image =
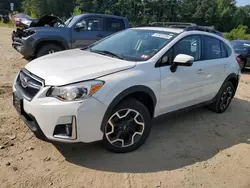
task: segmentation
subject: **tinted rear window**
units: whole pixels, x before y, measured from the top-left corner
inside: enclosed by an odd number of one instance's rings
[[[120,31],[125,29],[125,24],[123,20],[121,19],[110,18],[106,18],[105,21],[105,30],[108,31]]]
[[[225,44],[224,44],[226,48],[227,52],[227,57],[231,56],[232,52],[231,48],[227,45]]]
[[[222,53],[221,49],[220,40],[216,39],[217,38],[206,36],[202,36],[204,37],[203,52],[204,60],[206,60],[217,59],[222,58]]]

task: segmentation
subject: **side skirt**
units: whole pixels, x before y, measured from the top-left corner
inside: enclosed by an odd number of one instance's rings
[[[175,115],[180,113],[187,112],[191,110],[199,108],[210,105],[211,104],[217,99],[215,98],[209,101],[205,102],[204,102],[194,105],[180,109],[175,111],[169,112],[165,114],[160,115],[154,118],[153,120],[154,122],[160,120],[158,119],[163,119],[167,117]]]

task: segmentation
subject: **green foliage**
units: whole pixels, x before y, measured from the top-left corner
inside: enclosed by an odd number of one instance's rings
[[[22,7],[22,11],[34,17],[39,17],[49,13],[66,19],[72,15],[77,15],[83,12],[112,14],[127,17],[131,25],[141,24],[151,22],[162,22],[171,21],[192,22],[200,25],[213,26],[218,30],[222,32],[228,32],[240,25],[244,25],[250,28],[250,5],[242,7],[236,7],[236,0],[0,0],[0,9],[9,9],[9,5],[10,1],[15,3],[15,10],[20,10]]]
[[[82,12],[79,6],[76,6],[74,9],[74,10],[72,14],[74,16],[81,14]]]
[[[33,18],[37,18],[37,17],[34,11],[31,10],[30,12],[30,16]]]
[[[229,40],[249,40],[250,38],[250,36],[246,33],[248,28],[247,26],[239,25],[238,27],[234,29],[229,33],[224,33],[225,38],[227,38]]]

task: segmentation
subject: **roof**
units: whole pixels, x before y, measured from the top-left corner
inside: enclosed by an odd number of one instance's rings
[[[123,19],[127,19],[124,17],[119,16],[108,14],[104,14],[90,13],[84,13],[86,14],[82,14],[78,16],[98,16],[103,17],[114,18]]]
[[[184,30],[183,29],[171,28],[157,27],[137,27],[132,29],[136,29],[147,30],[162,31],[176,33],[178,34],[183,32]]]

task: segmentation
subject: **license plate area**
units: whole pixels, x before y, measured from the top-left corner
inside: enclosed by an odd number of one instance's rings
[[[18,92],[14,92],[13,95],[13,104],[19,114],[23,114],[23,98]]]

